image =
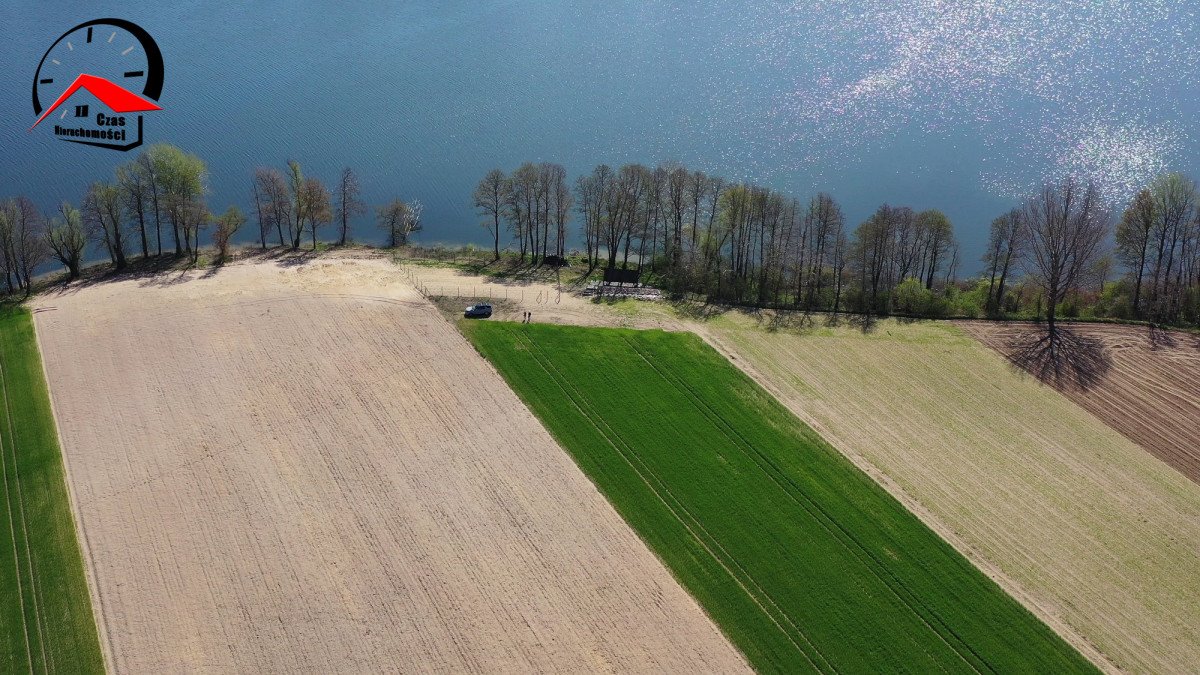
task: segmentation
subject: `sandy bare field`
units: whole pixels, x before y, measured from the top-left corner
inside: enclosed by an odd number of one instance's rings
[[[244,263],[217,270],[113,282],[43,296],[36,319],[107,659],[117,672],[283,672],[441,671],[445,672],[746,671],[742,658],[493,371],[387,261],[323,258],[298,264]]]
[[[732,312],[697,327],[709,340],[1023,602],[1106,668],[1143,672],[1196,672],[1200,657],[1200,488],[1052,389],[1017,371],[1003,358],[948,323],[882,321],[866,334],[858,328],[775,324]]]
[[[1000,324],[988,322],[961,322],[960,328],[1001,353],[1016,365],[1046,383],[1194,481],[1200,483],[1200,335],[1144,327],[1092,324],[1063,325],[1064,337],[1057,352],[1053,354],[1044,340],[1045,330],[1034,324]]]

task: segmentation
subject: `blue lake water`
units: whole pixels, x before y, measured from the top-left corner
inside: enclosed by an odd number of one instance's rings
[[[147,141],[169,141],[204,157],[211,169],[209,207],[248,206],[252,169],[298,159],[308,173],[332,183],[343,165],[357,170],[368,202],[416,198],[425,204],[425,242],[485,241],[468,199],[475,182],[491,167],[513,168],[524,160],[560,162],[575,176],[598,163],[676,161],[733,179],[755,180],[801,198],[823,189],[842,202],[851,228],[883,202],[944,210],[957,225],[965,271],[976,270],[989,222],[1045,177],[1069,171],[1093,174],[1117,201],[1158,170],[1198,171],[1196,125],[1200,102],[1200,17],[1188,0],[1112,1],[961,1],[723,2],[679,1],[535,2],[524,0],[320,3],[306,1],[235,3],[30,3],[9,1],[0,8],[4,60],[0,75],[0,114],[7,129],[0,155],[0,195],[26,194],[48,211],[64,198],[78,202],[89,180],[106,177],[130,155],[60,142],[43,128],[25,133],[34,118],[29,93],[38,59],[59,34],[82,21],[108,16],[131,19],[151,32],[163,52],[166,74],[160,112],[147,114]],[[379,240],[369,216],[355,228],[360,240]]]

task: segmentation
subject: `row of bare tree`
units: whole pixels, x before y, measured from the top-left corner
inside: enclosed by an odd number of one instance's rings
[[[987,252],[983,257],[987,287],[986,312],[1000,316],[1018,307],[1008,291],[1019,274],[1039,288],[1049,324],[1053,326],[1059,306],[1088,286],[1095,286],[1098,294],[1111,290],[1124,306],[1106,308],[1113,315],[1170,324],[1191,322],[1200,304],[1200,209],[1197,202],[1198,190],[1194,181],[1179,173],[1162,174],[1134,196],[1124,210],[1112,238],[1113,209],[1104,202],[1093,185],[1069,178],[1047,186],[1020,206],[992,222]],[[1108,284],[1113,254],[1123,267],[1123,276],[1112,285]]]
[[[317,178],[305,176],[299,163],[289,159],[286,173],[273,168],[260,167],[253,175],[251,194],[257,218],[260,247],[265,250],[273,232],[278,238],[279,246],[298,249],[306,233],[310,235],[313,249],[317,248],[320,229],[335,222],[338,228],[337,245],[342,246],[348,242],[353,218],[366,213],[367,208],[361,197],[360,181],[354,171],[348,167],[343,169],[333,193]],[[407,202],[397,199],[377,208],[376,221],[379,227],[387,233],[389,245],[393,247],[406,244],[411,234],[421,229],[421,203],[416,201]]]
[[[1116,254],[1127,269],[1132,286],[1131,310],[1134,317],[1169,323],[1179,323],[1187,301],[1200,305],[1200,207],[1196,182],[1182,174],[1170,173],[1158,177],[1136,195],[1126,209],[1116,229]]]
[[[941,211],[882,205],[847,237],[842,209],[824,192],[802,202],[760,185],[732,182],[675,164],[600,166],[577,178],[569,195],[560,165],[526,163],[510,176],[498,169],[489,172],[474,192],[474,204],[483,215],[498,259],[505,225],[518,243],[522,262],[531,252],[533,265],[549,252],[562,256],[573,205],[589,268],[632,268],[655,273],[657,281],[675,292],[694,292],[719,301],[837,311],[843,307],[869,313],[924,312],[911,297],[937,298],[971,291],[982,282],[981,310],[996,317],[1021,308],[1010,292],[1017,283],[1036,290],[1037,312],[1053,327],[1061,306],[1093,281],[1103,291],[1112,267],[1113,214],[1092,183],[1072,177],[1052,182],[992,223],[981,282],[958,284],[959,250],[952,223]],[[1168,323],[1184,322],[1183,310],[1200,306],[1200,192],[1194,182],[1178,173],[1159,177],[1133,199],[1116,229],[1115,256],[1125,266],[1133,317]]]
[[[830,195],[822,193],[802,202],[765,187],[728,181],[672,163],[652,168],[632,163],[616,169],[603,164],[574,181],[573,198],[565,189],[564,174],[556,164],[526,164],[508,177],[499,169],[487,173],[473,196],[493,239],[494,255],[498,258],[503,223],[515,234],[524,260],[528,233],[542,232],[542,247],[533,246],[535,265],[538,251],[547,252],[548,232],[555,232],[555,253],[562,256],[572,202],[578,215],[589,267],[650,269],[675,292],[694,292],[725,301],[838,309],[842,302],[850,267],[856,273],[855,302],[863,308],[885,307],[893,287],[912,277],[931,289],[952,275],[957,252],[950,222],[938,211],[916,213],[910,208],[883,206],[847,240],[841,208]]]
[[[522,262],[529,254],[535,264],[549,255],[564,257],[568,236],[567,225],[571,216],[573,197],[567,184],[565,168],[559,164],[526,162],[509,175],[498,169],[490,171],[479,183],[473,195],[473,204],[488,218],[483,224],[491,236],[495,258],[499,259],[502,219],[517,242]]]

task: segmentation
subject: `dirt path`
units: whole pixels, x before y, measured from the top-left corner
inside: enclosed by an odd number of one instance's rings
[[[1192,480],[1200,484],[1200,335],[1142,327],[1092,324],[1072,324],[1063,327],[1064,336],[1058,353],[1052,357],[1042,329],[1034,324],[1002,324],[987,322],[960,322],[961,328],[1084,408]]]
[[[232,265],[209,276],[197,272],[103,284],[40,298],[37,322],[81,528],[88,542],[94,594],[117,672],[462,671],[744,671],[747,664],[486,363],[386,261],[318,259],[294,266],[270,262]]]

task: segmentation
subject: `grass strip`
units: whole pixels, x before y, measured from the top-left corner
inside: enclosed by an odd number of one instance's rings
[[[0,493],[0,559],[0,671],[12,673],[104,672],[104,665],[70,504],[56,431],[29,310],[21,307],[0,306],[0,468],[4,477]]]

